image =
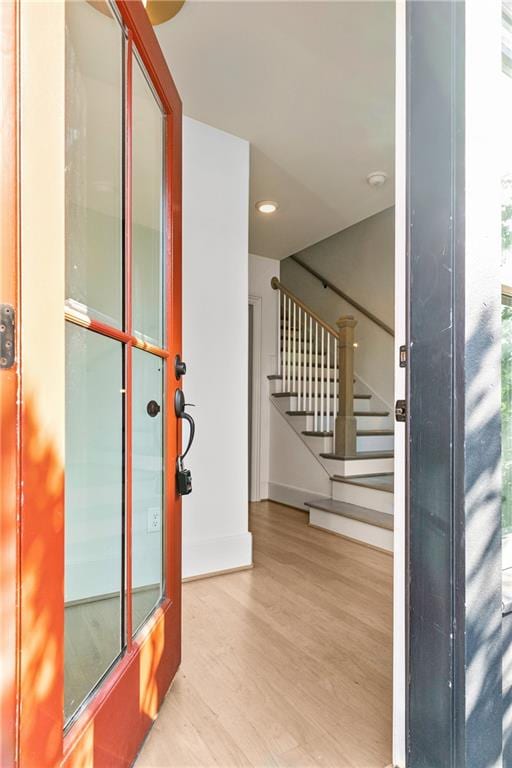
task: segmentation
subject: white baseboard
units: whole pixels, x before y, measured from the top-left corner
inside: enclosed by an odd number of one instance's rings
[[[321,496],[319,494],[305,489],[270,482],[268,488],[268,496],[269,500],[273,501],[297,508],[306,511],[307,509],[304,505],[305,502]],[[325,496],[326,499],[330,497]]]
[[[363,542],[372,546],[391,552],[393,551],[393,531],[367,524],[363,522],[327,512],[311,508],[309,520],[310,525],[345,536],[351,539]]]
[[[183,578],[187,579],[216,572],[241,568],[252,564],[252,534],[248,532],[243,534],[196,541],[183,541]]]

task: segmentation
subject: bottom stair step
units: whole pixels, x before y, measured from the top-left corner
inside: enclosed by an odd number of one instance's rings
[[[327,459],[350,461],[357,460],[364,460],[372,458],[378,459],[389,458],[394,458],[394,451],[367,451],[365,452],[358,452],[354,455],[346,456],[334,453],[321,453],[320,456]]]
[[[375,474],[363,475],[359,475],[343,476],[335,475],[331,478],[336,482],[359,486],[366,488],[393,493],[394,489],[394,473],[373,473]]]
[[[355,520],[389,530],[393,530],[393,515],[388,513],[377,511],[345,502],[330,499],[324,500],[313,499],[305,503],[306,507],[320,510],[326,512]]]

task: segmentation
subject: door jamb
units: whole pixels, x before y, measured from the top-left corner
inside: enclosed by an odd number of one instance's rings
[[[252,418],[251,461],[251,474],[250,501],[254,502],[261,501],[261,351],[262,329],[262,298],[254,295],[249,295],[248,305],[253,306],[252,349]]]
[[[408,472],[407,449],[407,423],[395,422],[394,494],[393,597],[393,765],[402,768],[406,766],[407,670],[407,615],[408,607],[407,584],[407,486]],[[408,401],[406,368],[400,366],[400,346],[407,343],[408,338],[407,316],[408,312],[406,240],[406,218],[407,214],[406,173],[407,144],[406,135],[406,0],[396,0],[395,13],[396,42],[395,47],[395,324],[394,377],[395,399]]]

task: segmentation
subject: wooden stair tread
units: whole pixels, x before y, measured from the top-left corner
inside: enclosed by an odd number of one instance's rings
[[[394,435],[394,429],[382,429],[366,430],[357,430],[357,435],[362,436],[390,436]]]
[[[334,475],[331,479],[335,482],[344,483],[381,491],[392,493],[394,492],[394,473],[372,473],[374,474],[345,476]]]
[[[272,393],[272,397],[297,397],[299,392],[286,391],[288,392],[282,392]],[[354,394],[354,399],[371,399],[372,395],[366,394]],[[332,392],[328,397],[333,397],[335,396]],[[324,392],[324,398],[326,398],[326,394]]]
[[[394,458],[394,451],[387,450],[389,451],[373,451],[359,452],[351,456],[345,456],[332,453],[321,453],[320,456],[328,459],[348,461],[355,460],[363,460],[377,458],[377,459]]]
[[[374,417],[385,417],[389,416],[389,412],[383,411],[354,411],[354,416],[359,417],[367,416]],[[287,410],[286,413],[291,416],[314,416],[314,411],[306,410]],[[331,411],[329,415],[333,416],[335,412]]]
[[[319,431],[309,430],[305,430],[301,433],[306,436],[319,437],[332,437],[333,435],[333,431]]]
[[[384,429],[380,430],[357,430],[357,436],[390,436],[394,435],[394,431],[389,429]],[[332,436],[333,432],[332,431],[326,432],[318,430],[306,430],[301,433],[307,436]]]
[[[324,500],[313,499],[310,501],[305,502],[305,506],[338,515],[389,530],[393,530],[393,514],[382,512],[341,501],[337,501],[332,499]]]

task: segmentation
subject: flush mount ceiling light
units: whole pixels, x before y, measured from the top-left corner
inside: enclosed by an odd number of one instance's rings
[[[150,21],[153,26],[155,26],[170,20],[180,11],[186,0],[142,0]],[[105,0],[88,0],[89,4],[105,15],[112,16],[108,4]]]
[[[370,186],[375,187],[380,187],[384,185],[387,179],[387,173],[383,171],[371,172],[367,177],[367,181]]]
[[[256,208],[260,213],[269,214],[275,213],[279,206],[275,201],[268,200],[264,200],[256,203]]]

